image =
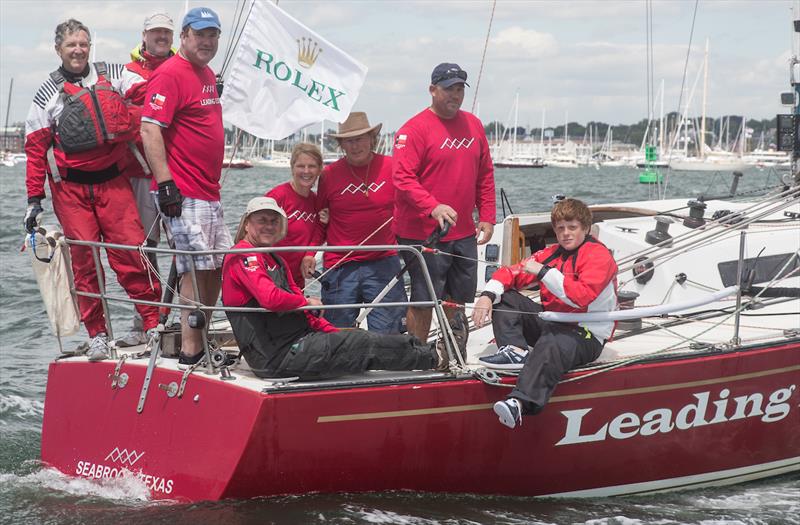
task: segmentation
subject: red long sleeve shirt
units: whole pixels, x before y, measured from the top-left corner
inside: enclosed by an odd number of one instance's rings
[[[460,110],[453,119],[442,119],[428,108],[411,118],[396,134],[393,155],[393,179],[396,190],[394,230],[398,236],[413,239],[426,239],[438,223],[429,215],[438,204],[448,204],[458,213],[457,223],[443,240],[455,240],[475,235],[476,231],[472,216],[473,209],[478,208],[479,221],[494,224],[496,219],[494,172],[487,141],[481,121],[472,114]]]

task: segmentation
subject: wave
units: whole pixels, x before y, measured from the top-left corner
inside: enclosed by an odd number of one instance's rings
[[[29,399],[18,395],[8,394],[0,394],[0,424],[6,424],[8,419],[12,417],[19,419],[41,418],[43,416],[44,402],[34,399]]]
[[[62,495],[105,499],[120,503],[136,503],[150,501],[150,493],[146,483],[136,476],[125,476],[118,478],[91,479],[70,477],[53,468],[42,468],[37,471],[22,475],[8,473],[0,473],[0,484],[9,487],[13,487],[17,490],[31,489],[38,492],[43,488],[48,491],[56,491]]]

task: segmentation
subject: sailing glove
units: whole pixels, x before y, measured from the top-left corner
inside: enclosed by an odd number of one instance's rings
[[[33,196],[29,201],[26,213],[23,222],[25,229],[28,233],[32,233],[38,224],[38,216],[44,211],[41,205],[41,199]]]
[[[181,216],[183,197],[173,180],[169,180],[158,184],[158,201],[161,212],[167,217],[177,217]]]

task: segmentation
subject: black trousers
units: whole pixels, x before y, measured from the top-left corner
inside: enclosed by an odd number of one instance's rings
[[[390,335],[371,332],[359,329],[353,329],[330,333],[315,332],[307,335],[294,344],[277,369],[278,376],[297,376],[305,380],[323,379],[370,370],[432,370],[438,362],[435,351],[429,344],[421,342],[411,335]]]
[[[529,346],[533,347],[518,377],[516,386],[509,396],[516,398],[521,402],[524,414],[537,414],[544,408],[563,375],[571,369],[591,362],[597,359],[602,351],[603,344],[582,327],[570,324],[543,321],[537,316],[529,313],[542,311],[542,307],[516,291],[510,291],[503,294],[500,302],[494,307],[500,310],[513,310],[513,312],[493,312],[492,321],[494,334],[498,347],[509,344],[525,349]]]

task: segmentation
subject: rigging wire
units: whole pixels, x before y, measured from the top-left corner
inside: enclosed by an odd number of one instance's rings
[[[493,0],[491,13],[482,55],[481,61],[472,103],[471,112],[474,113],[476,107],[479,88],[483,70],[492,26],[497,0]]]
[[[236,48],[237,48],[242,35],[245,24],[251,13],[256,0],[251,0],[249,8],[247,12],[247,16],[243,17],[245,3],[241,3],[237,0],[237,6],[238,14],[235,18],[235,22],[234,27],[220,72],[220,76],[224,76],[227,68],[231,62]],[[241,9],[239,9],[239,5],[241,5]],[[277,1],[275,3],[277,6]]]
[[[697,12],[698,10],[699,0],[695,0],[692,21],[686,55],[682,79],[681,87],[679,95],[678,108],[677,112],[680,117],[681,114],[681,107],[685,86],[686,78],[691,50],[696,19]],[[665,177],[663,190],[665,195],[669,181],[669,171]],[[668,161],[671,161],[672,157],[672,148],[670,151]],[[680,126],[680,118],[679,118],[678,126]]]

